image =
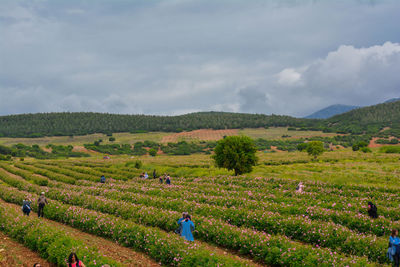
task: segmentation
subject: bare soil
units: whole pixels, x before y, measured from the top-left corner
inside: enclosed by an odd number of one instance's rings
[[[173,134],[163,137],[161,142],[164,143],[172,142],[176,142],[182,139],[185,140],[191,140],[189,139],[198,140],[207,140],[214,141],[219,140],[226,136],[238,135],[238,130],[236,129],[214,130],[210,129],[202,129],[198,130],[193,130],[195,131],[177,133]]]

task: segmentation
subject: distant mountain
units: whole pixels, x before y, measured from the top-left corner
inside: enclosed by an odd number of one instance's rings
[[[390,99],[384,102],[385,103],[389,103],[393,102],[400,101],[400,98],[394,98]]]
[[[336,115],[344,113],[350,111],[354,109],[361,108],[357,106],[346,105],[336,104],[337,105],[332,105],[313,113],[310,115],[303,118],[312,119],[326,119]]]

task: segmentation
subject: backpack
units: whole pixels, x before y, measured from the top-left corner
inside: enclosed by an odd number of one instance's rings
[[[24,212],[28,212],[32,209],[30,207],[27,203],[22,206],[22,211]]]

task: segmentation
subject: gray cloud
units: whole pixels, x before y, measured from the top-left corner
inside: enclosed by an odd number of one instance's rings
[[[195,111],[216,110],[284,114],[302,116],[328,104],[338,103],[363,105],[375,103],[400,94],[396,74],[398,69],[398,54],[395,50],[400,40],[399,17],[400,3],[396,1],[277,1],[200,1],[190,0],[152,1],[10,1],[2,1],[0,9],[0,115],[17,113],[63,111],[91,111],[121,113],[176,114]]]

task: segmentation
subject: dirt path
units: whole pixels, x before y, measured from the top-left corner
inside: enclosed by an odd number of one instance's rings
[[[128,266],[160,266],[155,262],[143,253],[137,252],[129,248],[123,247],[109,240],[89,234],[80,231],[76,229],[60,223],[54,221],[48,220],[44,218],[47,222],[56,227],[63,230],[71,236],[81,240],[85,243],[90,246],[96,246],[99,250],[105,256],[113,259]],[[0,200],[0,204],[8,207],[13,208],[18,212],[20,212],[20,207],[17,205],[5,202],[2,200]],[[30,216],[38,216],[33,211]],[[15,253],[23,257],[24,253]],[[42,259],[41,262],[45,262]],[[32,264],[29,266],[33,266],[33,262]],[[8,266],[14,266],[13,264]]]
[[[55,267],[55,265],[49,263],[43,259],[35,252],[26,247],[19,243],[11,239],[6,235],[2,232],[0,232],[0,266],[18,266],[31,267],[36,263],[40,263],[44,267]]]

